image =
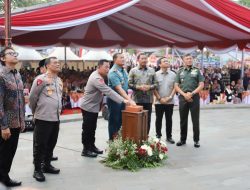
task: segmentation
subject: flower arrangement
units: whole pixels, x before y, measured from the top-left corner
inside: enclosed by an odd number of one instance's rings
[[[123,140],[119,135],[114,141],[110,142],[109,143],[108,149],[106,150],[108,154],[107,157],[102,161],[104,162],[106,166],[111,167],[114,169],[127,169],[131,171],[136,171],[140,169],[141,168],[150,168],[157,167],[162,165],[164,160],[167,159],[167,151],[168,151],[167,147],[165,143],[156,138],[151,138],[147,141],[144,141],[141,145],[137,145],[137,144],[130,140]]]

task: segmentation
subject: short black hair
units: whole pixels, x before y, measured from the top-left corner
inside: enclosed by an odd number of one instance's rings
[[[102,59],[98,61],[98,67],[102,66],[104,63],[104,62],[108,62],[109,64],[109,61],[105,59]]]
[[[52,59],[57,59],[57,57],[56,57],[52,56],[54,57],[49,57],[44,60],[44,66],[48,66],[46,65],[50,63]]]
[[[160,57],[157,61],[157,65],[160,65],[163,58],[164,59],[167,57]]]
[[[39,68],[46,66],[45,65],[45,60],[47,59],[43,59],[39,61]]]
[[[13,48],[9,46],[5,47],[5,48],[1,50],[0,54],[0,58],[3,58],[5,56],[5,52],[10,49],[11,50],[15,51],[14,48]],[[2,65],[4,66],[5,64],[5,62],[1,60],[0,60]]]
[[[190,56],[192,57],[193,56],[189,53],[185,54],[181,57],[184,58]]]
[[[144,55],[147,56],[146,53],[142,52],[137,55],[137,60],[141,59],[140,58],[140,56]]]
[[[123,54],[119,52],[117,54],[116,52],[113,56],[113,62],[115,62],[118,57],[118,55],[119,55]]]

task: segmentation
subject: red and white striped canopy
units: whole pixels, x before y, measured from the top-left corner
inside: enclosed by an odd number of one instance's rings
[[[198,48],[208,47],[211,49],[217,49],[228,48],[235,45],[242,49],[250,45],[250,9],[238,5],[228,0],[127,0],[73,0],[61,4],[24,13],[19,14],[12,16],[13,42],[20,45],[43,46],[53,45],[62,46],[84,46],[98,48],[115,46],[118,47],[155,47],[166,46],[182,48]],[[0,21],[0,25],[3,25],[3,17]]]

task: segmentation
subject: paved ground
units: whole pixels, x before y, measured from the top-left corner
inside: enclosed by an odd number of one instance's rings
[[[169,158],[164,166],[156,169],[144,169],[134,173],[126,171],[118,171],[106,167],[99,162],[102,158],[91,159],[80,156],[82,148],[80,139],[81,135],[81,122],[77,121],[69,123],[62,123],[58,143],[55,151],[55,155],[59,156],[59,161],[52,163],[61,169],[60,175],[46,175],[46,182],[42,183],[36,182],[32,177],[33,170],[32,159],[32,132],[21,134],[19,147],[15,158],[11,175],[13,177],[23,181],[23,186],[27,186],[47,190],[70,190],[86,189],[97,190],[176,190],[182,189],[199,190],[209,190],[213,189],[224,190],[245,190],[250,189],[250,134],[249,109],[237,108],[239,109],[206,109],[201,111],[201,148],[197,149],[193,148],[192,135],[192,129],[190,126],[187,145],[183,147],[177,147],[174,145],[168,145],[169,149]],[[108,136],[107,129],[107,122],[99,118],[98,123],[96,146],[105,149]],[[176,141],[179,137],[179,118],[178,111],[174,111],[173,121],[173,136]],[[151,136],[155,135],[154,127],[152,127]],[[153,113],[152,126],[154,126],[155,117]]]

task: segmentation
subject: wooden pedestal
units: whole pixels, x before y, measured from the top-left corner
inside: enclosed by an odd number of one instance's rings
[[[140,112],[130,112],[126,110],[125,110],[123,111],[122,112],[122,139],[124,140],[128,139],[132,140],[136,143],[139,144],[143,141],[147,140],[147,129],[148,111],[146,110],[144,110]]]

